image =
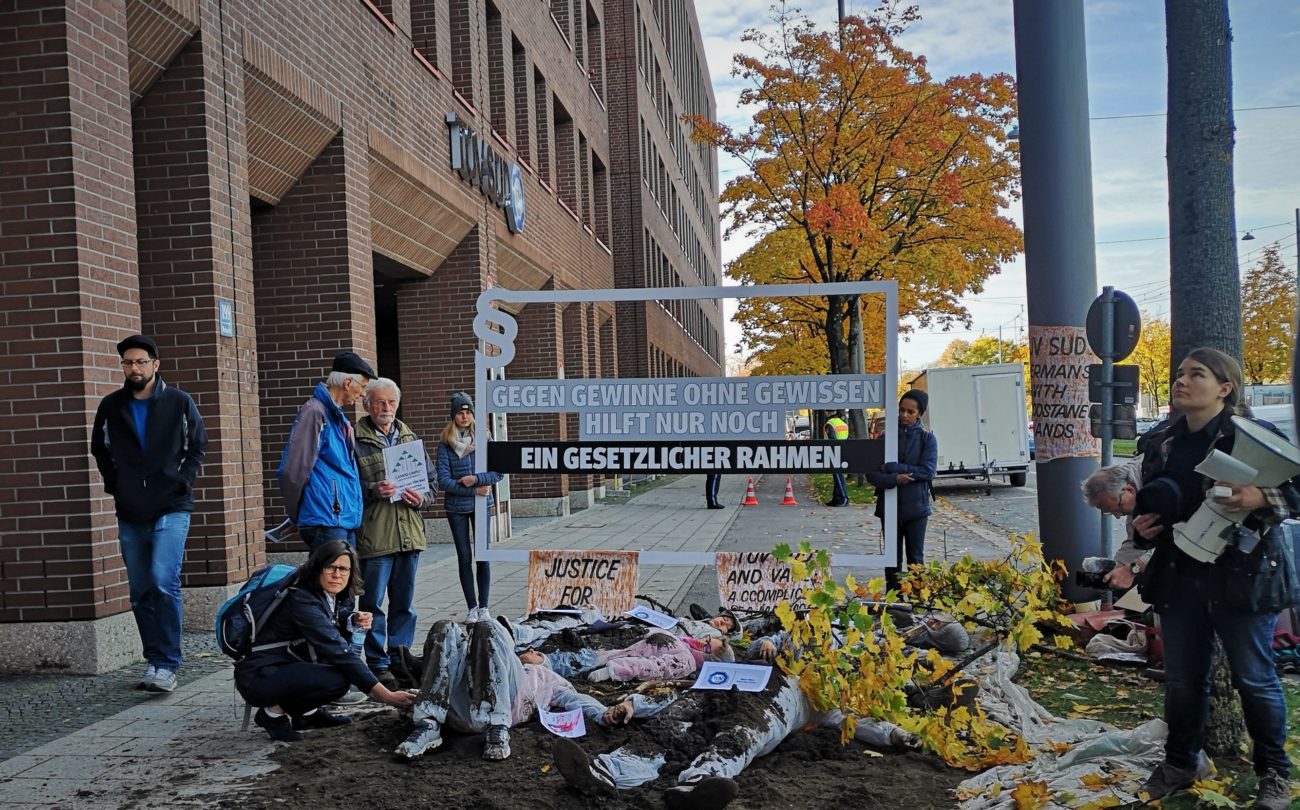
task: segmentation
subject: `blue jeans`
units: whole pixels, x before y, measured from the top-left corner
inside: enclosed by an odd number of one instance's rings
[[[833,483],[833,492],[831,502],[845,504],[849,502],[846,480],[843,474],[839,473],[832,473]]]
[[[365,642],[365,655],[367,662],[372,669],[388,668],[390,663],[388,651],[400,646],[411,647],[414,640],[416,617],[412,607],[420,551],[409,551],[369,558],[359,561],[366,590],[360,599],[360,610],[373,613],[373,622]],[[383,609],[385,594],[389,597],[389,610],[387,616]]]
[[[556,674],[566,679],[573,680],[599,667],[598,651],[594,649],[583,648],[573,651],[557,651],[543,654],[546,658],[549,666]]]
[[[355,530],[338,527],[322,526],[298,526],[298,534],[306,544],[310,553],[314,551],[317,547],[327,542],[335,540],[344,540],[355,549],[356,544]]]
[[[1193,768],[1203,746],[1209,705],[1209,681],[1212,653],[1212,635],[1205,630],[1211,627],[1223,643],[1234,685],[1240,695],[1246,727],[1254,743],[1254,769],[1259,773],[1272,769],[1288,775],[1291,763],[1284,750],[1287,717],[1282,687],[1274,665],[1271,644],[1277,614],[1251,614],[1238,611],[1210,598],[1215,573],[1210,565],[1190,571],[1178,571],[1178,587],[1171,590],[1171,605],[1160,614],[1166,669],[1166,691],[1164,717],[1169,729],[1166,745],[1166,761],[1179,768]]]
[[[467,606],[471,610],[477,607],[487,608],[489,599],[490,579],[490,568],[487,562],[474,562],[474,545],[473,538],[474,518],[473,513],[460,513],[448,512],[446,515],[458,558],[458,572],[460,582]],[[477,578],[477,597],[474,595]]]
[[[182,612],[180,573],[191,516],[190,512],[172,512],[162,516],[152,523],[131,522],[120,520],[118,524],[121,553],[127,570],[130,600],[146,661],[156,667],[176,671],[182,662],[181,642]]]

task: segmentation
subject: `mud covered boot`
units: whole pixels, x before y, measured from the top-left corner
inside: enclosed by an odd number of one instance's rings
[[[499,761],[507,759],[511,752],[509,731],[507,727],[502,725],[495,725],[488,728],[483,754],[483,759],[491,761]]]
[[[701,776],[666,790],[663,797],[666,810],[721,810],[737,797],[739,790],[737,783],[733,779],[719,776]]]
[[[417,721],[414,728],[403,742],[397,746],[394,752],[398,757],[409,761],[417,758],[441,745],[442,741],[439,722],[431,719]]]
[[[556,768],[567,784],[587,796],[615,796],[616,787],[612,779],[598,761],[591,760],[579,745],[569,739],[559,738],[552,744],[552,754]]]

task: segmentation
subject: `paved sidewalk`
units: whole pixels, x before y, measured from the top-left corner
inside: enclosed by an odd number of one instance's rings
[[[0,732],[0,808],[126,808],[207,806],[216,793],[230,800],[241,780],[274,767],[267,757],[274,747],[261,730],[239,731],[244,705],[233,690],[232,669],[204,637],[187,638],[189,665],[176,692],[152,698],[131,689],[137,667],[92,678],[47,678],[54,699],[41,698],[42,678],[5,679],[21,686],[16,706],[12,687],[0,703],[14,717],[29,700],[42,709],[25,713],[29,724]],[[780,507],[785,476],[771,476],[757,483],[760,507],[740,507],[745,488],[745,476],[724,476],[719,496],[725,510],[704,509],[703,476],[685,476],[621,503],[599,504],[580,513],[529,526],[503,546],[513,548],[588,548],[701,551],[719,549],[770,550],[778,541],[793,544],[806,537],[822,548],[868,553],[878,544],[879,524],[868,507],[828,508],[812,500],[806,478],[796,477],[797,507]],[[435,620],[465,616],[454,552],[444,545],[425,552],[417,579],[417,645]],[[642,567],[639,591],[679,611],[689,600],[716,606],[716,582],[711,568],[680,566]],[[493,564],[492,613],[522,615],[526,599],[526,565]],[[951,545],[997,554],[998,534],[978,527],[960,512],[950,518],[936,514],[930,538],[943,526]]]

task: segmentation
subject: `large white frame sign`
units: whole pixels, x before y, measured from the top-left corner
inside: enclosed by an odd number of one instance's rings
[[[771,430],[771,414],[788,407],[839,408],[883,407],[888,425],[896,424],[898,292],[895,281],[589,290],[521,291],[490,288],[479,294],[473,330],[480,342],[475,354],[474,400],[476,424],[486,426],[489,412],[559,412],[580,414],[581,443],[535,442],[519,451],[528,472],[621,471],[641,462],[657,470],[669,468],[693,472],[722,472],[851,469],[850,457],[860,470],[870,443],[878,460],[897,460],[897,431],[885,430],[883,456],[877,442],[787,442],[783,431]],[[518,326],[512,315],[493,304],[547,304],[797,297],[876,294],[885,296],[885,374],[793,377],[536,380],[489,380],[489,369],[504,369],[514,358]],[[884,567],[897,561],[896,489],[885,490],[884,547],[881,554],[835,554],[835,566]],[[475,557],[484,561],[528,563],[529,550],[490,548],[486,498],[475,498]],[[647,565],[715,565],[715,552],[640,551],[640,563]],[[741,424],[749,441],[717,440],[718,430]]]

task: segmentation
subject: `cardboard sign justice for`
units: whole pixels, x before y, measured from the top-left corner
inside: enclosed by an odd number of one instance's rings
[[[639,573],[639,553],[634,551],[558,550],[535,550],[529,552],[528,603],[526,612],[531,613],[561,606],[598,609],[606,617],[618,616],[633,608]]]

